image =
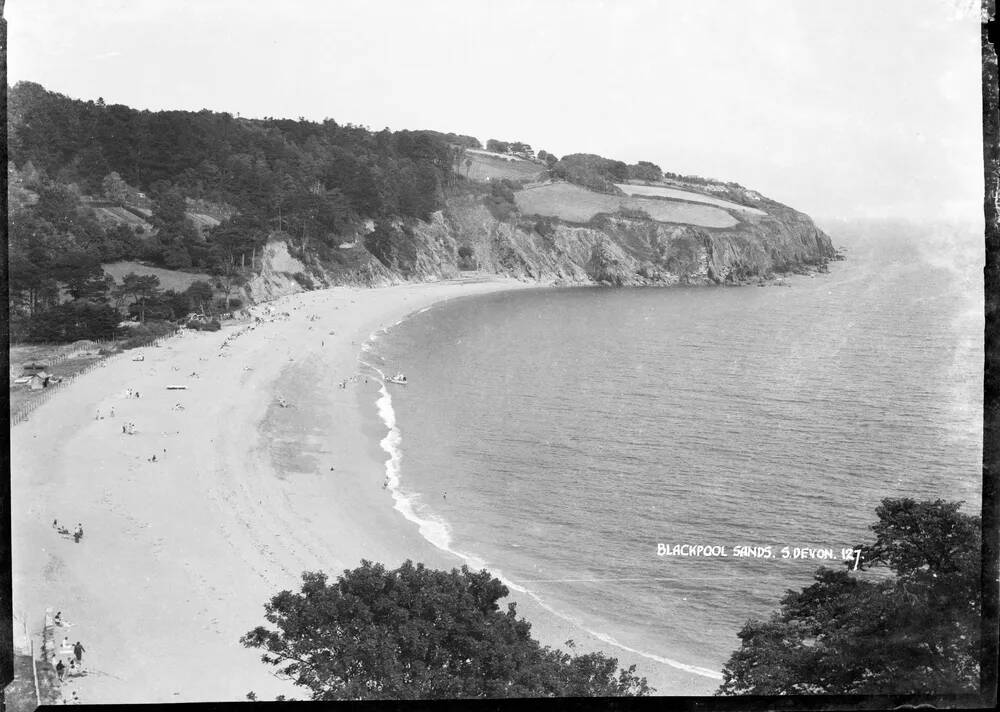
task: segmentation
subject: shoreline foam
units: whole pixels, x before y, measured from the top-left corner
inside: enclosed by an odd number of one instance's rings
[[[409,559],[447,570],[459,562],[421,536],[416,526],[391,507],[382,486],[385,454],[373,443],[366,413],[376,392],[358,378],[342,391],[336,383],[358,373],[358,353],[369,335],[421,309],[450,298],[528,286],[511,279],[486,282],[412,284],[369,290],[342,288],[293,295],[253,309],[288,314],[268,324],[227,326],[220,332],[185,333],[145,352],[145,361],[117,360],[85,374],[11,431],[12,559],[14,611],[34,636],[46,606],[73,622],[72,635],[86,646],[87,675],[68,684],[84,703],[240,700],[253,690],[261,700],[282,694],[301,699],[307,692],[279,679],[238,638],[264,620],[263,604],[282,589],[298,589],[302,571],[324,571],[332,578],[366,558],[393,568]],[[583,641],[578,630],[527,599],[518,606],[543,644],[557,645],[573,637],[581,650],[604,648],[599,640]],[[698,694],[705,691],[692,675],[670,670],[655,675],[639,657],[640,670],[662,694]],[[79,545],[60,539],[49,524],[55,519],[83,523],[87,535]],[[136,436],[122,435],[121,423],[136,422]],[[126,387],[141,391],[142,399],[122,399]],[[187,383],[186,391],[165,391],[165,384]],[[114,407],[117,417],[94,418]]]
[[[508,577],[501,569],[475,554],[458,550],[454,545],[451,527],[447,521],[430,511],[419,511],[421,494],[417,493],[406,494],[400,489],[402,469],[402,437],[387,384],[383,382],[379,390],[380,395],[376,402],[376,410],[387,434],[378,443],[388,457],[385,462],[385,481],[394,501],[394,509],[418,527],[419,533],[430,543],[443,552],[457,558],[474,570],[487,569],[511,591],[510,599],[523,603],[523,596],[529,597],[532,603],[552,616],[575,627],[578,631],[619,650],[674,669],[720,682],[723,676],[718,671],[682,662],[666,656],[636,649],[618,641],[612,635],[594,630],[583,621],[568,613],[559,610],[534,591]],[[362,345],[362,355],[377,356],[373,344],[383,336],[388,335],[390,327],[372,333],[368,341]],[[409,314],[392,325],[396,326],[413,317],[426,311],[431,307],[425,307]],[[385,378],[385,374],[376,365],[359,358],[363,364]],[[621,654],[605,648],[602,652],[612,655]],[[555,647],[562,643],[547,642]]]

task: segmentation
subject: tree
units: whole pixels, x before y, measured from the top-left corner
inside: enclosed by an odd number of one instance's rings
[[[541,646],[530,636],[530,623],[517,617],[513,602],[503,614],[497,602],[509,593],[505,586],[486,571],[472,572],[466,567],[448,572],[432,570],[408,561],[394,571],[365,560],[359,568],[347,570],[330,586],[324,573],[304,573],[301,594],[283,590],[265,605],[266,620],[277,629],[257,627],[240,639],[244,646],[263,649],[262,661],[277,667],[280,675],[309,690],[312,700],[550,696],[617,696],[649,694],[645,679],[634,676],[634,667],[619,671],[616,660],[597,653],[577,657]]]
[[[163,265],[170,269],[183,269],[191,267],[192,263],[191,255],[185,247],[178,241],[174,241],[164,250],[163,257]]]
[[[537,158],[542,161],[545,162],[546,166],[550,168],[559,161],[558,157],[544,150],[539,150],[537,154]]]
[[[95,304],[107,304],[109,293],[114,283],[113,278],[103,272],[99,264],[96,264],[96,268],[92,268],[86,271],[82,270],[65,279],[66,289],[72,299],[85,301]]]
[[[178,231],[180,226],[187,220],[185,212],[186,208],[185,198],[178,189],[168,184],[160,184],[155,186],[154,201],[154,208],[150,221],[158,230],[173,232]]]
[[[743,644],[723,667],[723,683],[716,694],[842,694],[863,693],[944,694],[978,692],[981,618],[980,572],[981,558],[981,519],[959,513],[960,503],[886,498],[876,510],[879,521],[870,527],[877,537],[874,544],[861,547],[859,571],[891,569],[895,576],[870,576],[846,570],[818,569],[812,586],[784,595],[780,609],[767,621],[750,620],[739,634]]]
[[[123,279],[123,283],[112,290],[112,295],[119,299],[123,297],[132,297],[135,309],[139,314],[140,322],[144,322],[146,309],[149,302],[158,296],[160,280],[154,275],[138,275],[131,271]]]
[[[526,159],[531,159],[535,157],[534,151],[530,145],[519,141],[511,142],[509,149],[511,153]]]
[[[488,151],[492,152],[505,154],[509,152],[510,148],[510,144],[507,142],[494,139],[489,139],[486,146]]]
[[[193,305],[199,306],[203,314],[204,314],[213,297],[213,290],[211,285],[207,282],[199,280],[192,283],[184,293]]]
[[[230,305],[230,296],[234,290],[246,284],[249,278],[236,266],[229,265],[221,268],[218,267],[213,270],[213,276],[217,277],[217,286],[224,291],[224,298],[222,301],[223,308],[228,309]]]
[[[105,304],[94,304],[81,300],[58,305],[32,316],[28,323],[28,337],[33,341],[44,341],[69,342],[81,339],[106,338],[113,337],[115,328],[119,322],[120,316],[117,310]]]
[[[628,177],[632,179],[656,182],[662,180],[664,174],[658,165],[647,161],[639,161],[638,164],[628,165]]]
[[[120,206],[125,205],[128,197],[129,189],[128,185],[117,172],[111,172],[102,179],[102,187],[105,197],[110,201]]]

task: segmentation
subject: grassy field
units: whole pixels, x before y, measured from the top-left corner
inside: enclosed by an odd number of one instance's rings
[[[122,224],[132,228],[141,227],[148,233],[153,233],[153,228],[151,224],[134,213],[121,207],[109,207],[101,206],[92,208],[97,218],[102,224],[112,226]],[[219,224],[220,220],[217,216],[206,213],[189,211],[184,214],[193,222],[201,233]],[[151,213],[151,211],[137,208],[132,208],[141,213]]]
[[[200,233],[203,234],[208,230],[216,226],[220,223],[220,220],[214,216],[202,213],[186,212],[186,216],[193,221]]]
[[[140,218],[136,215],[123,208],[117,207],[94,207],[94,212],[99,221],[106,225],[116,225],[123,224],[131,228],[138,226],[143,228],[147,233],[152,230],[152,226],[146,221]]]
[[[103,264],[104,271],[115,279],[118,284],[122,282],[124,276],[131,272],[141,275],[156,275],[160,280],[160,288],[164,290],[185,291],[194,281],[205,281],[211,283],[212,279],[208,274],[184,272],[143,265],[137,262],[127,261]]]
[[[538,187],[515,192],[515,200],[519,209],[523,214],[555,217],[570,222],[585,223],[598,213],[614,213],[623,207],[634,210],[642,210],[655,220],[662,222],[688,224],[706,227],[727,227],[737,224],[737,220],[728,213],[714,206],[651,198],[627,197],[597,193],[570,183],[551,183]]]
[[[465,154],[473,163],[467,169],[463,162],[461,174],[472,180],[483,182],[489,179],[495,180],[504,178],[516,180],[533,180],[546,169],[539,164],[519,158],[510,157],[513,161],[494,154],[474,152],[470,150]]]
[[[760,215],[767,215],[762,210],[698,193],[662,186],[656,186],[628,183],[630,184],[614,184],[620,189],[629,195],[659,197],[703,203]]]

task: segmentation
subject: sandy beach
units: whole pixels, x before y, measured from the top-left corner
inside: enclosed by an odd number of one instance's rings
[[[305,700],[308,692],[275,677],[256,652],[240,645],[239,637],[263,621],[263,604],[281,589],[297,589],[302,571],[324,570],[332,577],[368,558],[394,568],[408,558],[442,569],[461,565],[458,559],[433,547],[393,506],[391,495],[383,488],[385,454],[377,445],[384,433],[373,418],[377,384],[360,376],[341,389],[337,384],[359,373],[358,354],[371,333],[440,300],[526,286],[513,280],[402,285],[377,289],[338,288],[284,297],[253,309],[265,322],[232,324],[217,332],[184,332],[158,347],[125,352],[77,379],[11,430],[12,545],[14,613],[37,639],[46,607],[60,612],[71,625],[64,635],[83,643],[86,674],[64,684],[64,697],[74,689],[83,703],[114,703],[242,700],[250,690],[264,701],[281,694]],[[518,600],[519,612],[533,623],[536,638],[553,646],[573,637],[580,652],[599,648],[638,668],[661,694],[708,694],[719,683],[641,658],[593,639],[529,601]],[[79,544],[55,531],[53,519],[73,530],[79,522],[85,533]],[[135,434],[122,433],[125,424],[135,423]]]

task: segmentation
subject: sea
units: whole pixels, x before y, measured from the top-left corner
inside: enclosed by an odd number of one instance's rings
[[[967,513],[980,514],[982,475],[983,347],[982,233],[874,225],[831,234],[848,259],[830,264],[829,274],[789,276],[785,286],[638,288],[538,288],[457,299],[432,306],[370,336],[359,359],[373,375],[406,372],[408,385],[384,384],[370,414],[379,419],[390,490],[400,514],[417,523],[424,537],[476,569],[486,567],[508,584],[514,598],[530,596],[552,613],[606,642],[608,655],[623,649],[715,680],[739,641],[737,634],[749,619],[767,619],[787,590],[808,586],[817,568],[849,566],[854,547],[870,540],[877,505],[886,497],[961,500]]]

